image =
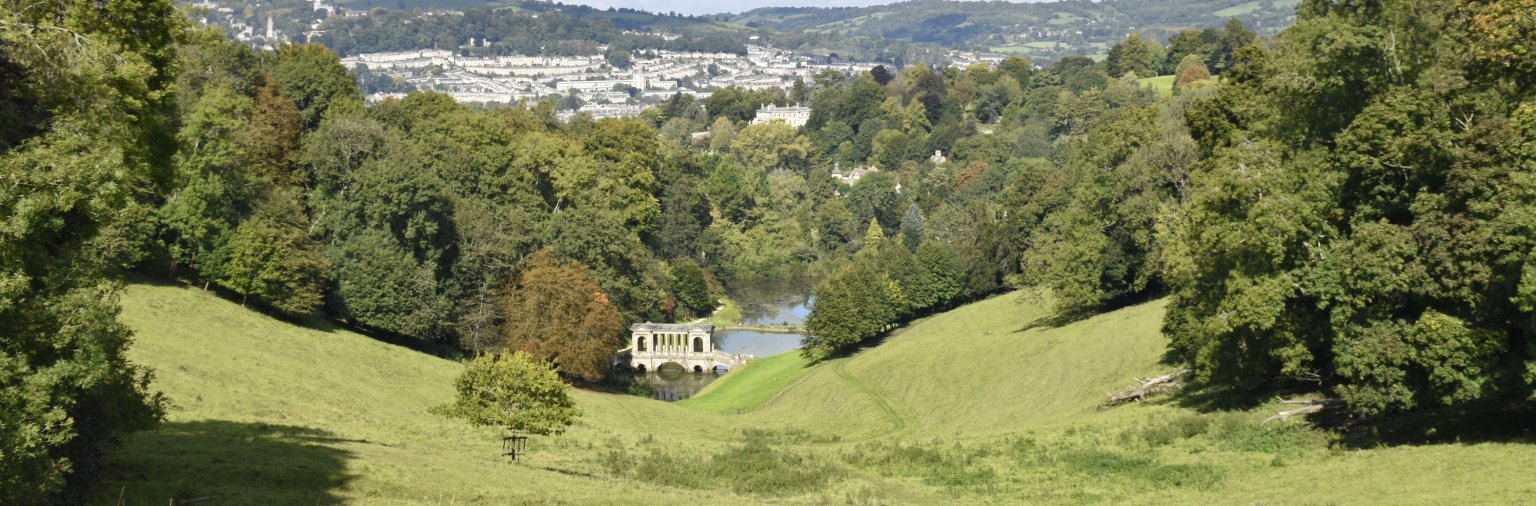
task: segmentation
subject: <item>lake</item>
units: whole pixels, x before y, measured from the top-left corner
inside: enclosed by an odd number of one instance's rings
[[[741,325],[803,325],[810,311],[812,282],[804,280],[756,282],[730,287],[731,298],[742,311]],[[714,335],[717,348],[723,351],[749,353],[759,358],[797,350],[803,335],[788,333],[775,333],[741,330],[717,330]],[[673,401],[689,398],[723,374],[710,371],[696,373],[680,368],[664,367],[659,370],[636,374],[637,378],[651,386],[653,399]]]

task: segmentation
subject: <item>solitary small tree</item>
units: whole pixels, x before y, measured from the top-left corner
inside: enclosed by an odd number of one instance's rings
[[[482,354],[465,363],[465,369],[455,381],[456,396],[454,402],[433,408],[433,413],[463,419],[474,425],[503,427],[510,431],[538,435],[558,435],[581,416],[569,394],[570,387],[561,381],[553,365],[536,359],[526,352],[518,351],[507,354]]]

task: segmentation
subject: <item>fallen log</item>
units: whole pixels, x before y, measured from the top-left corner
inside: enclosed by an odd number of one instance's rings
[[[1294,399],[1286,400],[1282,399],[1278,403],[1288,405],[1303,405],[1303,407],[1295,409],[1279,411],[1274,415],[1266,419],[1261,423],[1268,424],[1277,421],[1282,421],[1294,415],[1314,413],[1327,409],[1344,406],[1344,400],[1336,399]]]
[[[1264,420],[1263,424],[1268,424],[1275,421],[1282,421],[1294,415],[1310,413],[1321,411],[1325,406],[1321,404],[1315,404],[1300,408],[1278,412],[1274,415]]]
[[[1299,405],[1322,405],[1331,407],[1343,405],[1345,401],[1338,399],[1283,399],[1279,400],[1279,404]]]
[[[1148,395],[1181,387],[1183,383],[1175,380],[1190,372],[1188,369],[1182,369],[1168,374],[1144,380],[1136,379],[1139,385],[1118,393],[1106,393],[1108,399],[1101,409],[1105,409],[1124,403],[1144,400]]]

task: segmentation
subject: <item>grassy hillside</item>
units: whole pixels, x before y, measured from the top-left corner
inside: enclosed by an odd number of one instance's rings
[[[123,320],[138,332],[130,357],[157,368],[155,386],[168,394],[176,405],[163,429],[134,436],[114,457],[115,479],[106,485],[103,499],[127,498],[127,504],[163,504],[168,497],[220,496],[217,504],[307,504],[347,501],[398,503],[499,503],[542,502],[551,498],[618,503],[628,501],[593,490],[621,486],[604,477],[592,477],[584,458],[624,427],[669,427],[696,437],[724,437],[728,430],[701,418],[696,412],[637,397],[576,393],[586,417],[564,438],[536,438],[530,444],[539,455],[517,465],[500,461],[497,434],[429,414],[426,408],[449,401],[458,364],[329,327],[299,327],[264,316],[196,290],[178,287],[135,285],[123,296]],[[640,486],[627,496],[639,500],[699,499],[702,494]],[[657,430],[654,437],[667,441],[679,436]]]
[[[1145,86],[1148,86],[1157,92],[1160,97],[1172,96],[1173,88],[1177,76],[1171,75],[1164,76],[1159,76],[1139,79],[1138,82]]]
[[[745,413],[754,410],[773,399],[782,391],[804,376],[809,367],[808,360],[796,353],[785,353],[756,360],[712,383],[692,398],[680,401],[678,405],[715,413]]]
[[[1294,424],[1259,425],[1275,406],[1250,411],[1203,412],[1174,397],[1098,412],[1103,393],[1168,368],[1158,362],[1165,344],[1157,330],[1164,304],[1156,301],[1062,326],[1042,322],[1040,304],[1003,295],[924,320],[851,357],[808,366],[794,355],[773,356],[733,373],[693,400],[672,404],[633,397],[577,391],[584,421],[562,437],[534,439],[528,459],[515,465],[499,460],[497,434],[427,414],[427,407],[446,401],[457,364],[325,326],[303,327],[277,321],[190,288],[135,285],[125,292],[123,320],[139,332],[132,357],[159,370],[155,384],[177,404],[163,428],[134,436],[112,457],[113,473],[98,499],[102,503],[149,504],[214,495],[218,504],[411,503],[630,503],[647,501],[918,503],[988,502],[995,503],[1515,503],[1536,501],[1536,485],[1528,480],[1528,464],[1536,455],[1528,441],[1508,440],[1366,447],[1338,442]]]

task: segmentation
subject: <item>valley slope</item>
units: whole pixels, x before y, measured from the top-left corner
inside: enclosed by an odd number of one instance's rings
[[[1506,503],[1536,500],[1536,487],[1526,478],[1534,454],[1526,441],[1406,445],[1364,449],[1329,444],[1329,437],[1294,424],[1258,425],[1274,408],[1202,412],[1187,399],[1167,398],[1099,412],[1102,394],[1171,367],[1160,363],[1166,342],[1159,331],[1163,302],[1150,302],[1060,326],[1048,323],[1042,304],[1005,294],[923,320],[852,356],[808,366],[798,359],[773,359],[756,374],[729,375],[700,397],[679,404],[582,390],[574,393],[584,419],[564,436],[532,438],[529,454],[517,464],[502,461],[497,433],[428,414],[428,407],[448,401],[458,364],[319,323],[306,326],[276,320],[189,287],[137,284],[124,291],[122,320],[138,332],[130,357],[157,370],[155,385],[176,405],[162,428],[132,436],[112,457],[111,479],[97,495],[98,502],[137,504],[217,495],[217,504],[301,504],[353,502],[390,504],[631,503],[645,501],[925,503],[949,502],[1142,503]],[[794,379],[763,388],[757,380],[787,374]]]

